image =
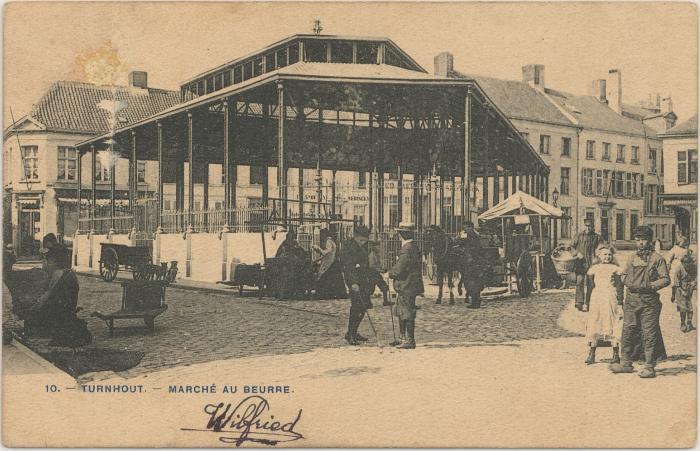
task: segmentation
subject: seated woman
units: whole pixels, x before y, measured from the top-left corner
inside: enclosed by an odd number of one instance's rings
[[[296,231],[291,227],[287,233],[285,239],[279,247],[275,256],[277,270],[275,271],[276,275],[276,281],[277,295],[278,299],[296,299],[306,291],[313,283],[313,275],[310,260],[306,251],[301,247],[296,238]]]
[[[92,339],[84,321],[76,317],[79,287],[77,276],[66,266],[70,262],[66,259],[65,252],[58,248],[50,248],[45,250],[45,266],[48,278],[46,289],[36,300],[24,300],[16,299],[13,308],[14,312],[24,321],[24,329],[26,334],[32,336],[47,336],[52,338],[50,345],[76,347],[90,343]]]
[[[345,298],[347,295],[345,285],[342,274],[342,269],[337,257],[337,246],[332,236],[331,232],[327,229],[321,229],[320,234],[320,240],[321,246],[314,245],[313,249],[320,255],[316,260],[318,267],[316,274],[316,298],[329,299]]]

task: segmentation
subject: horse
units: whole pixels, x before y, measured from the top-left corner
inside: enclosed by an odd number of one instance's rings
[[[442,294],[443,282],[446,274],[450,295],[449,305],[454,305],[453,281],[452,276],[454,272],[462,273],[463,269],[463,254],[458,247],[453,239],[447,236],[445,232],[437,225],[431,225],[426,229],[424,237],[424,253],[431,253],[436,267],[437,277],[439,289],[436,304],[442,304]]]

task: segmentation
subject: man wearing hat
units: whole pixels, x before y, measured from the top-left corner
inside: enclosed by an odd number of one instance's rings
[[[415,228],[412,224],[401,223],[397,229],[401,242],[401,247],[397,261],[389,272],[389,277],[394,280],[394,288],[398,295],[395,310],[399,320],[401,335],[406,340],[396,347],[403,349],[412,349],[416,347],[414,334],[416,313],[416,296],[424,292],[422,276],[422,264],[420,251],[414,240]]]
[[[576,234],[572,242],[572,246],[576,251],[576,256],[577,259],[574,271],[576,275],[576,285],[575,306],[578,310],[587,311],[590,304],[590,298],[592,290],[592,282],[586,274],[592,264],[595,257],[595,250],[601,242],[601,236],[594,231],[594,225],[592,220],[588,218],[584,220],[584,230]]]
[[[358,333],[358,328],[368,308],[371,308],[370,295],[373,288],[373,283],[369,266],[368,248],[367,244],[369,239],[370,231],[366,226],[360,225],[355,227],[352,238],[348,239],[342,247],[340,258],[343,268],[344,279],[350,294],[351,305],[349,315],[348,329],[345,338],[349,344],[356,345],[368,339]]]
[[[653,237],[653,231],[649,226],[643,225],[635,229],[634,236],[637,246],[637,252],[628,261],[623,271],[622,281],[627,288],[627,294],[624,303],[623,327],[621,341],[622,354],[621,363],[610,365],[612,373],[629,373],[633,372],[632,362],[634,358],[635,350],[640,344],[644,351],[645,368],[638,374],[642,378],[652,378],[656,375],[654,370],[656,359],[664,357],[665,353],[659,322],[661,307],[658,291],[670,284],[670,278],[664,258],[655,252],[652,241]]]

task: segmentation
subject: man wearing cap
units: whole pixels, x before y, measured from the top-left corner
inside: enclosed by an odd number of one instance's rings
[[[590,298],[592,290],[592,282],[586,274],[592,264],[595,257],[595,251],[598,245],[601,244],[601,236],[594,232],[594,228],[593,221],[588,218],[584,220],[584,230],[576,234],[572,242],[572,246],[576,252],[575,256],[577,259],[574,271],[576,275],[576,289],[575,306],[578,310],[587,311],[590,304]]]
[[[370,231],[366,226],[360,225],[354,228],[353,238],[348,239],[342,247],[340,258],[343,268],[343,275],[350,294],[351,305],[349,315],[348,329],[345,338],[349,344],[356,345],[361,342],[368,340],[358,333],[358,328],[368,308],[371,308],[370,299],[371,289],[373,289],[373,283],[369,266],[368,248],[367,244],[369,239]]]
[[[661,307],[658,291],[670,284],[670,278],[664,258],[655,252],[652,241],[653,237],[653,230],[648,226],[642,225],[635,229],[634,236],[637,246],[637,252],[628,261],[623,271],[622,282],[628,288],[623,309],[624,315],[621,341],[622,353],[621,363],[610,365],[612,373],[630,373],[634,371],[632,363],[636,349],[640,343],[644,350],[645,368],[638,374],[642,378],[655,378],[655,362],[665,351],[662,347],[662,338],[659,322]]]
[[[470,302],[467,308],[480,308],[481,303],[480,294],[483,288],[484,263],[481,258],[482,248],[480,236],[474,229],[474,224],[466,221],[457,241],[460,249],[463,253],[465,269],[462,272],[458,289],[461,296],[463,286],[465,290],[465,300],[470,297]]]
[[[389,272],[389,277],[394,280],[394,288],[398,295],[395,310],[399,320],[401,335],[406,340],[396,347],[402,349],[412,349],[416,347],[414,334],[416,313],[416,296],[424,292],[422,276],[422,264],[420,251],[414,240],[415,229],[413,225],[401,223],[397,229],[401,242],[401,247],[397,261]]]

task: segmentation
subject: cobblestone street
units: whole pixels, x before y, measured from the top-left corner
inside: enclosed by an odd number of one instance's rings
[[[127,377],[172,367],[241,357],[300,353],[319,348],[346,346],[343,336],[346,330],[349,300],[278,301],[268,298],[258,299],[257,295],[241,297],[236,290],[218,291],[168,287],[166,294],[168,310],[156,319],[155,335],[147,335],[140,320],[123,320],[115,322],[116,326],[136,326],[128,329],[117,329],[114,337],[110,337],[105,323],[89,316],[93,311],[110,312],[118,310],[121,302],[121,286],[118,282],[108,283],[96,277],[79,275],[81,316],[88,321],[88,326],[94,337],[93,347],[113,351],[139,351],[145,354],[140,364],[120,374]],[[460,344],[476,342],[499,343],[520,340],[576,336],[556,326],[562,309],[571,298],[572,292],[553,292],[521,299],[516,296],[485,299],[481,310],[470,310],[460,299],[454,306],[434,304],[434,297],[420,298],[416,336],[419,344]],[[393,340],[389,307],[381,307],[381,298],[374,298],[375,307],[369,313],[383,347]],[[371,339],[365,346],[376,346],[375,336],[366,318],[361,325],[360,332]],[[47,340],[32,340],[32,346],[41,351],[48,351]]]

